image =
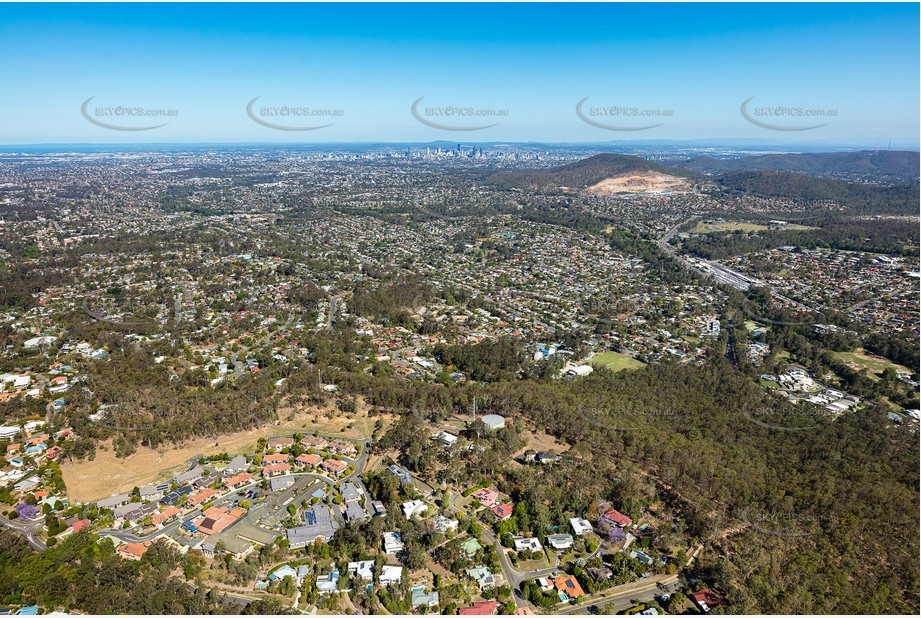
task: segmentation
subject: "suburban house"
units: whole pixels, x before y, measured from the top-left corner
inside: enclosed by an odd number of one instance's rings
[[[348,503],[361,501],[362,497],[362,494],[359,488],[353,483],[347,482],[340,487],[340,493],[344,502]]]
[[[320,450],[325,449],[328,445],[328,441],[324,438],[317,436],[306,436],[301,439],[301,444],[304,448]]]
[[[119,506],[113,509],[113,515],[116,521],[135,521],[138,519],[134,516],[134,512],[140,510],[144,505],[138,501],[133,503],[130,503]]]
[[[337,438],[330,442],[328,448],[335,453],[345,456],[350,457],[357,455],[357,448],[353,442]]]
[[[473,493],[472,496],[480,502],[483,507],[490,508],[498,504],[499,495],[496,491],[484,488]]]
[[[270,491],[281,491],[290,487],[295,483],[295,477],[289,474],[282,476],[276,476],[270,479]]]
[[[142,500],[148,500],[155,501],[161,499],[169,488],[169,484],[162,484],[158,485],[147,485],[139,488],[139,495]]]
[[[505,503],[494,506],[489,510],[501,521],[505,520],[511,517],[513,513],[513,506],[510,504]]]
[[[161,500],[162,503],[169,505],[173,505],[180,501],[182,497],[191,494],[193,490],[192,486],[186,485],[176,489],[165,496]]]
[[[269,465],[278,464],[286,462],[290,459],[289,455],[281,453],[271,453],[273,454],[268,454],[263,457],[262,460],[263,465]]]
[[[262,477],[269,478],[273,476],[277,476],[290,473],[292,467],[287,463],[281,463],[265,466],[262,470]]]
[[[399,532],[385,532],[383,535],[383,545],[385,554],[396,554],[404,550],[404,545]]]
[[[613,572],[610,568],[606,567],[598,567],[594,568],[590,568],[586,569],[590,576],[596,581],[607,581],[613,579]]]
[[[334,564],[332,569],[326,575],[317,578],[316,585],[317,589],[322,593],[334,592],[338,587],[338,583],[340,576],[337,566]]]
[[[346,502],[344,513],[344,517],[348,523],[367,521],[370,517],[359,501]]]
[[[479,566],[474,568],[469,568],[465,570],[468,577],[470,577],[476,581],[481,590],[491,589],[496,583],[495,577],[488,567],[483,566]]]
[[[407,520],[412,519],[414,516],[423,514],[427,511],[428,507],[423,501],[416,499],[402,504],[403,513]]]
[[[450,447],[454,445],[458,442],[458,436],[457,436],[445,431],[442,431],[432,435],[432,440],[438,441],[443,443],[446,447]]]
[[[636,550],[630,550],[630,557],[634,559],[647,566],[649,566],[652,564],[653,560],[649,555],[644,552]]]
[[[192,484],[194,488],[199,489],[204,487],[208,487],[214,484],[218,483],[222,480],[222,476],[218,473],[212,473],[197,480]]]
[[[425,592],[425,588],[420,586],[412,589],[411,594],[411,604],[413,608],[422,607],[437,607],[439,604],[439,595],[438,591]]]
[[[201,478],[203,475],[204,470],[202,466],[197,466],[192,469],[176,476],[173,480],[179,485],[185,485],[193,482]]]
[[[373,580],[375,562],[372,560],[363,560],[365,561],[349,562],[347,568],[350,574],[364,580]]]
[[[337,477],[341,476],[345,471],[349,465],[342,461],[336,460],[325,460],[322,465],[323,469]]]
[[[297,576],[297,572],[295,568],[286,564],[276,569],[267,576],[270,581],[280,580],[284,580],[285,577],[290,577],[294,580]]]
[[[227,466],[222,471],[223,475],[227,476],[236,474],[245,470],[248,466],[246,457],[242,455],[237,455],[231,459]]]
[[[555,550],[564,550],[569,549],[572,545],[574,540],[571,534],[555,534],[546,536],[547,543]]]
[[[582,536],[586,533],[593,532],[593,526],[589,521],[581,518],[571,518],[570,522],[573,532],[576,536]]]
[[[253,476],[246,472],[242,472],[234,476],[224,479],[223,484],[226,489],[231,490],[244,485],[252,480]]]
[[[461,543],[461,547],[465,552],[467,554],[468,558],[472,558],[477,552],[483,549],[482,545],[478,542],[477,538],[468,538]]]
[[[414,481],[410,472],[401,467],[394,464],[391,464],[387,469],[398,478],[401,486],[407,486],[411,487],[414,486]]]
[[[238,520],[245,513],[244,509],[238,508],[228,511],[227,507],[211,507],[204,512],[203,516],[196,520],[193,525],[201,532],[208,535],[219,532]]]
[[[166,506],[161,512],[152,514],[151,520],[154,525],[162,525],[175,517],[181,513],[181,510],[172,506]]]
[[[722,602],[720,598],[716,593],[709,589],[703,589],[690,595],[693,602],[699,607],[702,612],[707,613],[714,607],[722,606]]]
[[[520,537],[514,537],[514,546],[516,552],[528,551],[529,552],[538,552],[542,551],[542,546],[540,543],[538,538],[534,537],[527,538],[518,536]]]
[[[287,436],[271,438],[269,438],[266,443],[268,449],[279,451],[285,448],[289,448],[294,445],[293,437]]]
[[[305,466],[315,467],[321,463],[323,459],[320,455],[314,454],[309,454],[305,453],[300,455],[295,459],[295,463]]]
[[[124,558],[131,560],[140,560],[152,543],[152,541],[146,541],[141,543],[126,543],[117,547],[117,553]]]
[[[623,528],[631,526],[632,522],[631,518],[612,508],[605,512],[602,516],[602,520],[606,523],[619,526]]]
[[[99,500],[96,503],[97,508],[102,509],[111,509],[124,504],[130,501],[131,497],[131,493],[123,493]]]
[[[400,585],[402,578],[403,567],[400,566],[384,565],[379,576],[379,584],[384,586],[391,585]]]
[[[450,519],[441,515],[438,515],[433,522],[433,529],[443,534],[447,534],[450,531],[458,530],[459,525],[459,521],[455,519]]]
[[[318,540],[327,541],[332,538],[339,526],[338,522],[333,516],[328,507],[319,504],[304,512],[305,525],[295,528],[286,529],[287,538],[291,548],[303,547]]]
[[[70,534],[76,533],[85,528],[91,525],[90,520],[86,519],[81,519],[73,521],[66,530],[59,534],[59,538],[66,536]]]
[[[585,594],[575,577],[571,575],[565,575],[551,579],[555,587],[560,593],[561,600],[573,599],[584,595]]]
[[[193,495],[190,495],[187,501],[187,505],[191,507],[197,507],[219,494],[219,492],[213,489],[207,488]]]
[[[489,615],[495,613],[497,606],[497,602],[493,600],[488,601],[483,601],[475,602],[470,606],[458,608],[458,615]]]

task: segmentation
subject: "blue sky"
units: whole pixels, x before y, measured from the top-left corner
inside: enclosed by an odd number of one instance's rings
[[[917,145],[919,132],[919,10],[918,4],[569,4],[243,5],[237,4],[1,5],[0,10],[0,84],[0,144],[89,142],[416,141],[571,141],[748,138],[777,142],[854,140],[866,145]],[[780,107],[823,111],[821,120],[787,111],[759,118],[777,128],[826,125],[806,131],[781,131],[750,123],[739,108],[750,97],[749,117]],[[176,110],[178,115],[166,118],[103,116],[102,107]],[[268,107],[341,110],[340,116],[320,118],[268,116]],[[262,126],[247,116],[246,103],[259,96],[253,115],[282,126],[333,125],[312,131],[282,131]],[[433,115],[444,106],[508,112],[503,116],[484,118]],[[121,128],[168,124],[148,131],[118,131],[98,126],[81,115],[81,106],[90,96],[89,117]],[[429,126],[411,115],[411,104],[423,96],[417,114],[451,129],[499,123],[477,131],[456,131]],[[631,131],[601,129],[576,115],[576,104],[587,97],[582,115],[621,129],[661,124],[655,128]],[[612,107],[638,109],[659,116],[598,115]]]

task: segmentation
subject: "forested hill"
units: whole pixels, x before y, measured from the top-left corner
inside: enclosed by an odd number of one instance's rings
[[[501,461],[491,449],[476,460],[477,471],[457,472],[474,484],[484,475],[509,493],[542,527],[598,498],[607,498],[636,512],[662,500],[679,515],[679,533],[702,541],[706,547],[689,575],[714,586],[727,600],[726,612],[743,614],[910,613],[918,599],[918,449],[916,436],[887,425],[885,414],[878,408],[834,418],[789,404],[770,394],[722,357],[700,366],[663,363],[616,374],[601,370],[577,381],[505,380],[500,375],[483,377],[497,380],[476,391],[481,400],[508,417],[513,425],[532,423],[573,447],[565,460],[550,468],[517,469],[504,478],[497,471]],[[352,386],[366,392],[371,402],[385,409],[413,405],[421,409],[454,408],[470,403],[472,385],[448,390],[430,385],[397,385],[366,376],[351,376]],[[438,452],[427,447],[430,437],[410,415],[387,435],[388,445],[408,454],[400,461],[415,473],[431,470]],[[495,350],[454,358],[466,364],[516,363],[515,350]]]
[[[787,172],[767,171],[739,171],[720,176],[716,181],[725,192],[745,194],[769,198],[782,198],[807,201],[832,201],[849,210],[862,213],[915,214],[919,213],[919,186],[917,182],[895,186],[879,186],[819,178]]]
[[[201,571],[203,559],[194,553],[183,555],[163,541],[156,541],[139,561],[130,561],[119,556],[110,540],[99,541],[97,536],[84,531],[70,535],[60,543],[40,553],[34,552],[19,533],[0,529],[0,597],[3,603],[33,605],[49,610],[62,609],[66,611],[76,609],[89,614],[127,614],[146,615],[169,614],[284,614],[289,610],[273,601],[257,601],[244,608],[224,600],[174,574],[176,570],[183,571],[187,580]]]
[[[495,173],[487,177],[487,183],[503,188],[515,188],[529,190],[540,190],[567,187],[580,190],[612,177],[628,173],[652,171],[679,177],[689,177],[697,175],[684,170],[676,169],[657,164],[637,156],[614,154],[597,154],[591,157],[561,166],[545,170],[509,171]]]
[[[802,410],[787,409],[720,360],[703,367],[660,365],[614,375],[598,372],[575,384],[571,393],[556,385],[520,385],[517,394],[503,390],[505,401],[512,397],[524,414],[577,448],[580,454],[594,462],[610,462],[618,496],[636,496],[645,476],[655,477],[656,491],[682,504],[688,528],[708,544],[696,572],[728,596],[730,613],[900,613],[914,610],[918,596],[918,446],[910,434],[891,431],[877,414],[848,415],[835,420],[803,414]],[[761,421],[774,419],[797,430],[777,429],[752,420],[752,409]],[[618,431],[611,427],[625,413],[636,431]]]
[[[804,174],[812,176],[896,184],[909,183],[919,178],[919,153],[914,151],[859,151],[854,152],[806,153],[790,153],[772,154],[725,159],[701,156],[674,163],[674,166],[700,173],[719,175],[736,171],[780,171]]]

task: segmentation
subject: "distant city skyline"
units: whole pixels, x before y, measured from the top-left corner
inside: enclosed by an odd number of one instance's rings
[[[0,49],[7,60],[0,69],[5,95],[0,101],[0,145],[33,144],[449,142],[469,144],[497,142],[586,143],[724,140],[778,145],[815,144],[876,148],[918,148],[919,136],[919,8],[917,4],[515,4],[431,5],[325,4],[43,5],[0,5]]]

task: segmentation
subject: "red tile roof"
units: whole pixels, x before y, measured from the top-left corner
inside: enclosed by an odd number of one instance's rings
[[[604,513],[604,518],[614,523],[623,527],[631,526],[632,522],[631,518],[621,513],[615,509],[610,509]]]
[[[513,511],[513,506],[510,504],[500,504],[489,509],[500,519],[505,519],[511,516]]]
[[[571,574],[563,576],[551,579],[551,580],[558,591],[564,592],[569,598],[576,598],[584,595],[585,594],[578,582]]]
[[[496,601],[483,601],[479,602],[474,602],[471,606],[459,608],[458,615],[487,615],[492,614],[496,611],[497,607]]]

